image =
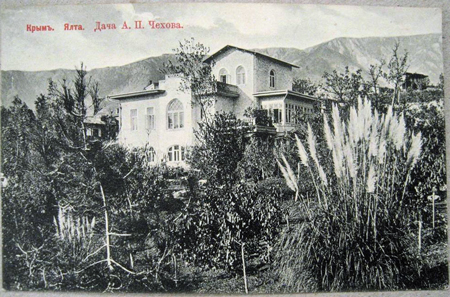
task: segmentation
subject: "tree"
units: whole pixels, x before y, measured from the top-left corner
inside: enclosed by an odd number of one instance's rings
[[[162,70],[163,73],[174,75],[180,75],[182,79],[179,89],[184,92],[189,92],[192,97],[192,105],[200,107],[202,114],[206,116],[204,121],[208,124],[209,117],[207,117],[209,109],[215,102],[214,94],[217,89],[217,83],[212,71],[214,61],[207,63],[203,61],[207,56],[209,52],[209,48],[200,43],[196,43],[194,38],[179,43],[179,47],[174,49],[175,55],[175,62],[169,61]]]
[[[335,70],[331,73],[325,72],[323,76],[324,82],[323,89],[328,93],[339,103],[347,107],[355,103],[359,96],[365,95],[364,90],[362,72],[361,68],[354,72],[350,72],[349,68],[347,65],[344,72],[339,72]]]
[[[7,176],[11,176],[15,175],[19,178],[29,169],[32,162],[31,149],[32,140],[35,129],[36,120],[33,113],[26,104],[21,101],[19,97],[16,96],[12,102],[12,106],[8,109],[2,108],[2,171]]]
[[[19,255],[17,279],[8,279],[7,287],[23,286],[29,289],[49,286],[79,288],[85,276],[91,273],[98,275],[102,263],[107,263],[106,286],[111,286],[115,280],[111,273],[113,265],[128,273],[133,273],[116,261],[111,254],[110,236],[123,236],[114,229],[115,225],[110,221],[112,214],[116,211],[107,204],[123,199],[123,194],[118,197],[111,193],[112,188],[101,175],[106,170],[105,163],[98,162],[100,157],[109,153],[101,145],[95,147],[88,145],[84,123],[87,113],[86,102],[88,95],[87,71],[81,64],[72,83],[64,79],[60,85],[50,80],[48,95],[40,95],[36,101],[36,115],[17,98],[10,109],[2,109],[2,159],[5,171],[10,183],[3,191],[3,207],[15,216],[4,216],[4,227],[9,226],[4,238],[11,252],[6,254],[7,258],[6,263],[13,263],[15,255]],[[102,237],[96,237],[87,245],[67,244],[65,235],[87,227],[83,222],[90,222],[95,218],[105,225],[104,232],[99,229],[95,229],[96,234],[102,234],[106,244],[102,244]],[[81,282],[75,285],[58,279],[60,274],[72,276]],[[100,288],[104,282],[97,278],[97,283],[90,285],[89,289]],[[103,249],[106,255],[102,260],[98,258]],[[22,271],[29,271],[29,280]],[[53,254],[65,255],[55,259]],[[55,224],[59,238],[55,238]],[[59,217],[57,224],[52,220]],[[13,269],[7,272],[14,274]]]
[[[95,116],[100,110],[101,108],[101,103],[103,102],[104,98],[100,98],[99,93],[99,83],[97,82],[95,82],[89,91],[90,97],[91,95],[92,104],[94,109],[93,112]]]
[[[317,93],[319,86],[318,86],[308,78],[306,79],[298,78],[294,78],[293,83],[292,90],[300,93],[312,96],[315,96]]]
[[[383,95],[380,89],[380,79],[384,78],[385,72],[384,74],[383,68],[386,62],[382,59],[378,64],[374,65],[372,63],[369,67],[369,78],[366,83],[367,87],[367,93],[369,98],[372,102],[374,108],[380,111],[383,104]]]
[[[52,221],[53,205],[50,186],[45,175],[45,168],[41,163],[35,149],[35,136],[38,126],[35,116],[30,108],[17,97],[13,101],[12,106],[8,108],[2,107],[1,113],[2,117],[2,172],[8,180],[8,185],[1,189],[2,204],[3,263],[4,287],[12,290],[18,285],[26,289],[39,282],[39,257],[48,241],[50,236],[49,227]]]
[[[276,165],[274,161],[275,140],[273,136],[261,137],[251,137],[245,145],[245,149],[243,153],[242,158],[239,162],[238,167],[240,172],[239,174],[242,180],[251,180],[256,183],[274,177],[276,173],[277,169]]]
[[[195,132],[200,144],[193,147],[192,151],[188,158],[188,162],[194,170],[198,170],[201,177],[208,179],[208,182],[218,186],[223,185],[230,188],[239,176],[237,171],[239,162],[242,158],[245,148],[245,140],[246,128],[243,122],[237,119],[233,114],[227,113],[216,113],[213,117],[210,124],[203,122],[199,123],[199,130]]]
[[[439,76],[439,80],[438,87],[443,93],[444,90],[444,76],[442,72]]]
[[[396,42],[392,51],[392,55],[387,65],[388,71],[384,76],[387,81],[393,86],[394,89],[391,106],[396,103],[400,103],[400,92],[402,85],[404,82],[406,72],[409,67],[408,62],[408,54],[406,51],[402,57],[399,52],[400,44],[399,42]]]
[[[280,193],[278,187],[274,185],[268,188],[260,189],[254,184],[238,182],[231,188],[219,187],[208,183],[195,195],[190,197],[189,203],[181,218],[178,222],[178,232],[179,243],[185,259],[197,267],[201,267],[205,269],[224,269],[233,274],[241,274],[244,279],[245,292],[248,292],[247,278],[248,268],[248,260],[257,258],[265,264],[269,261],[281,220],[279,199]]]
[[[279,201],[280,192],[275,184],[261,188],[255,175],[256,183],[251,180],[246,180],[247,175],[256,172],[258,164],[253,163],[257,157],[246,151],[246,136],[249,132],[244,123],[231,114],[216,113],[213,117],[210,125],[201,124],[198,132],[199,145],[194,147],[188,159],[190,165],[197,180],[206,180],[205,184],[190,192],[189,202],[180,219],[177,228],[180,248],[183,252],[185,259],[189,259],[194,265],[208,269],[215,268],[225,269],[233,274],[242,273],[244,278],[246,293],[248,289],[246,281],[247,268],[249,256],[256,254],[261,260],[268,259],[281,220]],[[274,167],[267,164],[259,174],[266,175],[273,174]],[[264,142],[253,139],[249,148]],[[271,156],[272,150],[268,149],[267,153]],[[248,161],[243,159],[249,157]]]

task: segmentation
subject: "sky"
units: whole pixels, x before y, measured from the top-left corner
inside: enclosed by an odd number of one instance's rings
[[[442,19],[441,10],[437,8],[414,8],[330,5],[218,3],[183,3],[155,4],[117,4],[39,7],[28,7],[11,10],[4,10],[1,16],[2,25],[1,44],[1,70],[23,70],[28,71],[47,70],[60,68],[73,69],[84,62],[88,69],[123,65],[150,57],[172,52],[183,39],[193,38],[211,48],[211,54],[228,44],[246,48],[288,47],[302,49],[339,37],[401,36],[442,32]],[[182,29],[151,29],[147,21],[153,21],[163,23],[179,23]],[[27,25],[36,26],[51,26],[55,31],[27,32]],[[95,30],[97,21],[103,24],[115,24],[116,30]],[[84,31],[69,31],[64,29],[65,23],[83,25]],[[135,21],[142,21],[143,29],[135,29]],[[122,29],[124,21],[132,29]]]

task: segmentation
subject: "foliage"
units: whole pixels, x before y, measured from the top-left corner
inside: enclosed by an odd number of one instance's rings
[[[159,291],[218,290],[224,285],[241,292],[242,281],[235,276],[246,272],[252,289],[267,280],[261,291],[394,289],[405,288],[435,288],[443,285],[449,268],[445,259],[446,217],[437,212],[437,227],[432,229],[428,198],[434,189],[445,188],[445,139],[443,101],[443,76],[437,89],[402,91],[394,106],[389,108],[393,94],[382,90],[380,81],[384,79],[401,89],[401,74],[407,70],[407,55],[399,56],[397,45],[384,73],[385,62],[370,66],[368,80],[364,81],[360,71],[333,72],[325,75],[325,90],[344,104],[340,114],[336,107],[324,110],[318,103],[313,113],[299,115],[297,131],[286,133],[282,139],[250,133],[250,126],[233,115],[222,113],[206,119],[196,133],[199,144],[188,153],[190,169],[155,166],[149,162],[149,147],[127,149],[111,142],[117,134],[117,121],[109,115],[101,119],[107,123],[107,141],[90,144],[86,136],[84,124],[90,98],[97,113],[102,99],[98,97],[99,85],[91,82],[83,64],[72,81],[50,82],[48,93],[37,97],[35,113],[17,97],[10,108],[1,107],[2,135],[2,171],[9,182],[2,190],[3,262],[4,288],[13,290]],[[215,80],[211,72],[211,64],[202,63],[208,48],[191,40],[181,44],[176,53],[176,62],[165,69],[183,76],[180,89],[192,93],[196,103],[205,109],[214,102]],[[317,96],[317,87],[308,79],[297,79],[294,84],[295,90]],[[254,123],[271,126],[266,111],[249,110],[249,114],[261,120]],[[367,95],[367,100],[353,107],[359,95]],[[418,235],[418,220],[423,222],[422,236]],[[422,248],[418,247],[418,238],[422,239]]]
[[[102,136],[105,140],[109,140],[112,141],[116,139],[119,132],[119,123],[117,119],[112,115],[105,115],[101,117],[101,119],[105,124],[104,135]]]
[[[237,183],[231,190],[207,184],[197,196],[191,198],[189,206],[184,214],[179,228],[181,243],[185,258],[195,265],[208,269],[215,268],[223,268],[235,271],[242,271],[241,246],[245,246],[245,257],[256,253],[261,259],[268,259],[275,236],[278,232],[278,227],[280,223],[279,194],[277,187],[272,187],[263,191],[258,189],[255,185],[244,183]]]
[[[418,233],[414,223],[417,218],[416,213],[405,205],[405,191],[411,172],[418,160],[421,150],[421,134],[410,135],[406,130],[403,116],[398,116],[390,109],[386,115],[379,116],[376,110],[372,114],[370,103],[359,100],[357,108],[350,108],[350,117],[347,123],[342,122],[337,108],[333,108],[332,119],[334,131],[330,129],[326,115],[324,119],[324,132],[329,152],[325,155],[317,155],[316,138],[310,126],[308,129],[308,152],[304,147],[301,140],[297,139],[298,152],[303,168],[309,172],[317,194],[311,197],[299,199],[299,207],[306,215],[306,220],[284,233],[280,240],[278,264],[281,268],[279,272],[282,281],[294,290],[331,290],[386,289],[402,288],[408,284],[409,280],[400,276],[414,275],[416,262],[415,238],[410,235]],[[284,161],[284,165],[279,164],[288,185],[295,191],[299,191],[297,180],[288,162]],[[332,163],[332,168],[327,173],[321,164]]]
[[[207,180],[202,185],[191,187],[188,204],[177,224],[179,244],[184,258],[194,265],[206,269],[224,269],[232,274],[243,273],[246,281],[245,267],[254,262],[265,263],[269,261],[282,216],[279,201],[284,193],[279,188],[279,183],[266,183],[262,180],[272,176],[275,172],[272,149],[273,139],[261,139],[255,136],[248,136],[248,126],[230,114],[216,113],[213,119],[213,125],[201,125],[197,133],[200,145],[193,148],[189,159],[194,173],[193,180]]]
[[[211,121],[211,125],[203,122],[199,123],[199,129],[195,134],[200,143],[198,146],[193,147],[191,154],[188,158],[188,162],[194,170],[198,170],[201,177],[208,178],[208,182],[218,185],[223,185],[230,187],[235,180],[236,182],[238,164],[244,154],[245,144],[246,125],[232,114],[222,113],[216,113]]]
[[[185,39],[184,42],[180,42],[178,48],[174,49],[175,55],[175,63],[169,61],[161,71],[167,74],[180,75],[182,79],[179,89],[183,92],[189,92],[192,97],[192,104],[200,107],[204,115],[206,115],[208,109],[214,104],[214,97],[210,95],[214,94],[217,89],[217,83],[212,71],[213,61],[209,63],[203,62],[209,52],[209,48],[191,38],[190,40]]]
[[[415,130],[422,132],[423,140],[423,151],[422,158],[418,161],[418,165],[413,171],[411,175],[411,181],[408,186],[407,196],[416,197],[420,198],[414,202],[419,209],[425,209],[428,203],[427,197],[446,185],[445,148],[445,123],[442,92],[440,97],[430,96],[433,98],[425,99],[424,94],[429,93],[428,91],[422,91],[419,100],[424,102],[419,102],[409,103],[404,111],[407,126]]]
[[[308,78],[304,79],[300,78],[294,78],[293,83],[292,90],[300,93],[312,96],[316,96],[319,86],[317,85]]]
[[[9,276],[5,280],[4,286],[9,289],[107,290],[161,289],[164,272],[173,260],[167,258],[167,246],[172,248],[172,242],[165,238],[170,230],[160,229],[164,221],[179,210],[166,207],[171,204],[164,177],[166,169],[146,167],[147,159],[140,157],[141,152],[132,152],[107,142],[92,146],[87,142],[84,125],[88,87],[85,68],[81,67],[72,83],[64,80],[61,85],[50,81],[48,95],[41,95],[36,102],[36,115],[17,98],[10,109],[2,108],[2,153],[3,171],[9,182],[8,186],[2,189],[4,252],[4,268]]]
[[[394,91],[391,105],[394,105],[397,100],[398,104],[400,100],[400,90],[404,81],[404,76],[406,72],[409,67],[408,62],[408,54],[406,51],[402,57],[399,52],[400,45],[401,44],[397,42],[394,46],[392,51],[392,55],[389,61],[387,66],[388,68],[388,72],[384,74],[384,78],[392,85],[393,85]]]
[[[241,159],[238,166],[240,178],[246,180],[251,180],[254,182],[262,181],[275,176],[277,168],[273,160],[274,159],[275,141],[274,137],[270,136],[264,138],[260,137],[253,137],[247,142]]]
[[[245,117],[244,123],[245,122],[252,123],[253,125],[269,127],[273,127],[273,123],[271,115],[269,115],[268,110],[251,106],[244,110],[243,116]]]
[[[327,93],[331,94],[336,101],[344,104],[347,106],[354,105],[356,101],[359,96],[364,95],[363,90],[363,81],[362,72],[359,68],[356,72],[352,73],[347,65],[344,72],[339,72],[335,70],[331,73],[325,72],[323,76],[324,82],[323,88]]]

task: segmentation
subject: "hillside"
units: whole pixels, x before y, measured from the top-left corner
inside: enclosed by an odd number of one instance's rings
[[[334,69],[343,69],[346,65],[353,69],[361,68],[366,73],[370,65],[377,63],[381,58],[388,59],[391,55],[393,46],[397,40],[401,43],[400,51],[402,55],[406,49],[409,54],[410,72],[417,72],[429,75],[431,83],[437,83],[439,76],[443,71],[442,44],[441,36],[437,34],[422,35],[401,37],[338,38],[303,50],[292,48],[275,48],[257,49],[257,51],[300,66],[295,72],[296,77],[308,78],[319,81],[325,71],[330,72]],[[100,85],[100,92],[102,96],[132,91],[142,90],[150,80],[157,81],[163,78],[163,74],[159,71],[173,55],[168,54],[149,58],[122,66],[93,69],[89,73]],[[59,82],[64,78],[71,79],[76,70],[57,69],[55,70],[31,72],[23,71],[2,71],[2,91],[1,96],[2,104],[8,105],[16,95],[33,107],[34,101],[39,94],[46,93],[49,78]]]
[[[420,35],[400,37],[339,38],[302,50],[290,48],[276,48],[258,49],[257,51],[300,66],[300,69],[295,69],[296,76],[301,77],[308,77],[316,81],[320,79],[325,71],[330,72],[335,69],[343,69],[346,65],[353,69],[362,69],[363,73],[367,73],[370,64],[376,64],[382,59],[388,60],[392,54],[392,50],[396,41],[400,42],[399,54],[403,55],[407,50],[410,64],[408,71],[422,73],[428,75],[432,83],[437,83],[439,80],[439,76],[443,71],[442,40],[440,34],[431,34],[427,35]]]
[[[88,75],[94,80],[99,82],[100,94],[102,96],[140,90],[147,86],[150,80],[157,81],[163,79],[164,75],[159,71],[163,66],[173,55],[161,55],[163,56],[153,57],[122,66],[99,68],[88,71]],[[1,94],[2,104],[6,105],[10,104],[16,94],[32,108],[35,100],[39,94],[47,92],[49,78],[59,83],[64,79],[71,80],[75,74],[75,69],[71,70],[63,69],[55,69],[57,70],[31,72],[23,71],[2,71],[2,90]]]

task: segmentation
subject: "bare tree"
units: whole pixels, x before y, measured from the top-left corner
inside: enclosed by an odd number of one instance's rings
[[[372,96],[372,102],[374,106],[374,107],[378,109],[380,102],[379,94],[380,92],[380,86],[379,82],[380,78],[383,78],[384,74],[383,67],[385,66],[386,62],[383,58],[379,63],[375,65],[371,64],[369,67],[369,80],[367,81],[368,89],[368,93],[373,95]]]
[[[400,101],[400,90],[403,83],[404,83],[405,75],[409,67],[408,62],[408,54],[406,51],[402,57],[399,52],[400,42],[396,42],[392,51],[392,55],[387,65],[388,71],[384,76],[389,83],[393,85],[394,89],[391,106],[393,106],[396,102],[399,103]]]

